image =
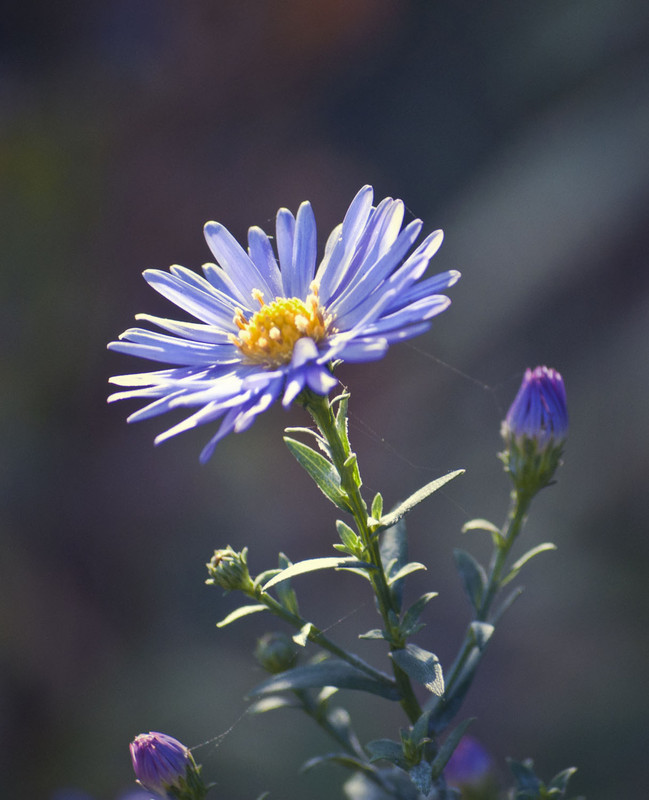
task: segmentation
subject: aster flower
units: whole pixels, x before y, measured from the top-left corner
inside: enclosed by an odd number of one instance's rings
[[[302,203],[295,218],[286,208],[278,210],[276,225],[277,259],[268,236],[258,227],[249,228],[247,253],[221,223],[207,222],[205,237],[217,263],[203,265],[203,276],[176,264],[169,271],[145,270],[144,279],[157,291],[200,322],[186,322],[140,314],[135,318],[151,323],[167,333],[131,328],[108,346],[112,350],[171,365],[169,369],[112,377],[111,382],[126,389],[109,396],[110,401],[135,397],[149,402],[129,417],[129,421],[143,420],[173,409],[198,409],[156,438],[157,443],[202,424],[221,419],[221,425],[202,452],[201,461],[209,460],[218,441],[229,433],[245,431],[257,416],[279,399],[286,408],[306,389],[325,396],[337,384],[330,367],[336,361],[363,362],[381,358],[391,344],[428,331],[430,319],[445,310],[451,301],[440,292],[454,284],[460,276],[454,269],[420,281],[442,240],[442,231],[431,232],[409,256],[423,224],[417,219],[403,227],[404,203],[388,197],[374,207],[372,187],[366,185],[356,194],[343,221],[329,236],[322,261],[317,265],[316,222],[309,202]]]

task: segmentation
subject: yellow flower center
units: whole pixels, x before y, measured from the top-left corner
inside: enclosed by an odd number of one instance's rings
[[[231,340],[239,349],[247,361],[272,366],[277,366],[291,362],[294,346],[298,339],[308,337],[317,343],[326,335],[329,322],[319,304],[317,283],[313,282],[310,288],[310,293],[305,302],[297,298],[278,298],[266,305],[259,290],[253,291],[253,297],[260,303],[260,309],[247,320],[240,309],[236,310],[234,321],[240,330],[238,335],[231,335]]]

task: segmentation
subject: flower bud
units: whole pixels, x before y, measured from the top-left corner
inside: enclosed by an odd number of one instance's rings
[[[450,785],[464,788],[477,787],[491,777],[493,769],[493,762],[491,757],[479,741],[471,736],[464,736],[453,753],[444,770],[444,776]]]
[[[246,592],[252,592],[254,587],[247,567],[247,547],[240,552],[235,551],[229,544],[226,549],[216,550],[211,560],[206,564],[210,577],[206,582],[223,588],[227,590],[240,590]]]
[[[553,369],[541,365],[533,370],[527,369],[520,388],[501,426],[501,432],[507,448],[500,456],[517,489],[533,494],[550,482],[558,466],[568,431],[568,418],[565,389],[561,375]]]
[[[188,748],[171,736],[156,732],[138,735],[130,745],[130,751],[134,770],[138,783],[145,789],[163,798],[176,798],[184,800],[198,800],[205,796],[206,789],[200,776],[200,768],[196,764]]]
[[[297,658],[297,649],[294,645],[292,639],[287,635],[283,633],[267,633],[258,640],[254,655],[263,668],[272,674],[282,672],[294,666]]]

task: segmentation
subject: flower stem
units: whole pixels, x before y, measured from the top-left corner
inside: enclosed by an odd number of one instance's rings
[[[376,597],[379,610],[393,650],[403,649],[403,644],[397,641],[397,637],[392,620],[399,612],[389,588],[385,571],[380,554],[379,544],[368,525],[368,510],[360,490],[361,482],[355,458],[351,450],[346,430],[346,419],[343,427],[338,425],[328,398],[306,390],[302,395],[303,404],[314,420],[319,430],[329,446],[332,462],[339,476],[341,487],[348,499],[351,513],[354,518],[359,536],[365,551],[364,557],[376,568],[369,572],[370,581]],[[410,721],[414,723],[422,713],[421,707],[414,693],[409,677],[394,661],[392,666],[398,688],[401,695],[401,704]]]

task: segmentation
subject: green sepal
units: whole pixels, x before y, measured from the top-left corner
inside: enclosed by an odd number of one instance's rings
[[[474,721],[475,718],[470,718],[460,723],[449,735],[439,750],[432,764],[432,776],[435,780],[440,776],[465,733],[470,724]]]
[[[466,594],[472,606],[476,613],[479,611],[487,584],[487,576],[484,569],[471,554],[459,549],[454,549],[453,553],[455,562]]]
[[[342,490],[338,473],[329,460],[319,453],[303,443],[289,437],[285,436],[284,440],[287,446],[296,459],[314,481],[320,490],[338,507],[346,511],[351,511],[346,493]]]
[[[257,612],[267,610],[267,606],[260,604],[254,604],[242,606],[232,612],[216,624],[217,628],[222,628],[239,619]]]
[[[293,691],[301,689],[331,686],[343,689],[350,689],[363,691],[393,700],[400,700],[400,695],[393,681],[385,675],[385,680],[380,681],[369,676],[344,661],[337,659],[329,659],[322,662],[300,666],[273,676],[257,686],[249,693],[251,697],[259,696],[281,691]]]
[[[427,484],[413,494],[406,500],[400,504],[391,512],[380,519],[381,528],[384,529],[391,527],[416,506],[428,497],[453,479],[464,473],[465,469],[460,469],[451,472]]]
[[[507,574],[502,580],[500,585],[503,586],[516,577],[524,565],[537,555],[543,552],[551,551],[557,549],[553,543],[546,542],[535,547],[529,550],[514,563]]]
[[[485,519],[473,519],[464,524],[461,530],[462,534],[474,530],[483,530],[490,533],[494,544],[499,549],[504,545],[505,541],[500,529],[496,525]]]
[[[281,695],[271,695],[260,699],[251,704],[248,709],[248,714],[260,714],[275,710],[282,708],[302,708],[293,697]]]
[[[365,746],[371,762],[381,760],[385,760],[398,766],[403,769],[407,769],[408,765],[403,751],[403,747],[401,743],[388,739],[378,739],[368,742]]]
[[[439,595],[437,592],[430,592],[421,596],[406,612],[400,625],[400,629],[405,636],[411,636],[416,630],[423,626],[417,622],[424,608],[431,599]]]
[[[392,651],[390,655],[394,662],[412,679],[422,684],[432,693],[438,696],[442,696],[444,692],[444,682],[442,669],[439,660],[436,655],[413,644],[407,644],[405,648]]]
[[[269,589],[291,578],[310,572],[327,569],[347,569],[352,568],[356,569],[369,570],[377,568],[368,562],[361,561],[354,557],[344,557],[333,556],[327,557],[308,559],[292,564],[288,567],[277,574],[263,586],[264,593]]]

